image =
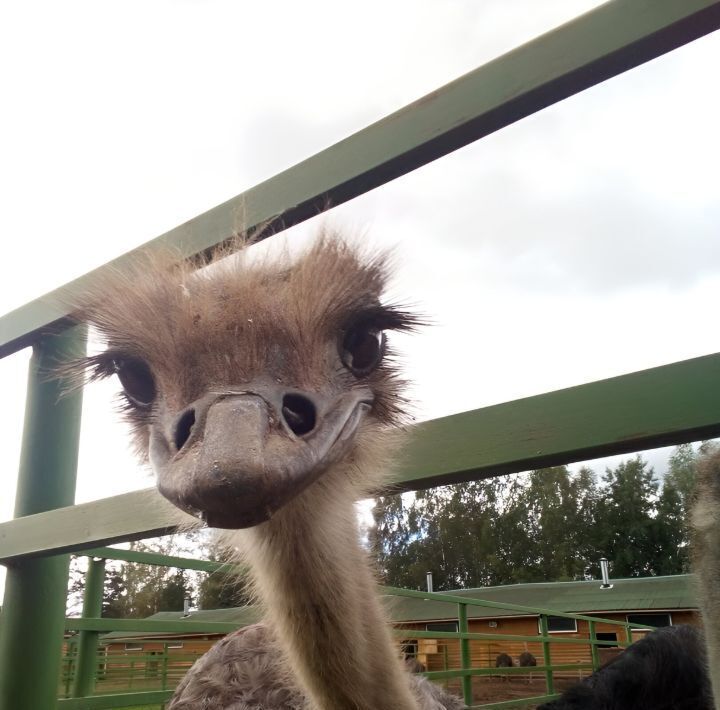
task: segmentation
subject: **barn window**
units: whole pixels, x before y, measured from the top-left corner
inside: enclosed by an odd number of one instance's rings
[[[185,643],[181,642],[173,642],[167,644],[167,648],[170,649],[182,649]]]
[[[635,613],[633,614],[627,614],[626,617],[627,623],[631,624],[631,629],[633,624],[640,624],[658,627],[663,627],[672,625],[671,615],[668,613]]]
[[[577,624],[576,619],[557,616],[548,616],[547,619],[548,627],[548,631],[552,633],[575,632],[577,631]],[[540,621],[538,618],[538,627],[541,632]]]
[[[600,648],[608,648],[617,647],[617,632],[597,632],[596,635],[596,640],[609,641],[615,642],[612,644],[603,644]]]
[[[144,647],[142,644],[132,643],[125,643],[124,647],[125,651],[142,651]]]
[[[458,622],[432,622],[426,624],[426,630],[429,631],[458,633]]]

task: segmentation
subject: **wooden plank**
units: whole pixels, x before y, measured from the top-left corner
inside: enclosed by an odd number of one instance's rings
[[[418,489],[576,461],[720,436],[720,353],[421,423],[412,429],[403,464],[396,475],[396,487],[403,490]],[[170,533],[179,525],[187,527],[199,525],[195,519],[179,512],[152,488],[85,504],[54,510],[0,524],[0,561],[9,562],[22,557],[82,550],[94,546]]]
[[[300,222],[396,178],[567,97],[720,28],[720,0],[613,0],[465,75],[289,169],[147,243],[151,249],[171,243],[186,257],[205,250],[244,230],[253,231],[259,224],[267,227],[266,235]],[[30,344],[40,329],[65,326],[68,299],[109,267],[122,268],[127,254],[54,291],[0,318],[0,358]]]

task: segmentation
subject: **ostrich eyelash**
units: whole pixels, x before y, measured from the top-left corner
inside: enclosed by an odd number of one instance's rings
[[[401,332],[412,332],[428,323],[424,318],[400,306],[379,304],[366,308],[353,315],[352,319],[346,324],[343,330],[348,330],[361,324],[375,328],[381,331],[389,330]]]

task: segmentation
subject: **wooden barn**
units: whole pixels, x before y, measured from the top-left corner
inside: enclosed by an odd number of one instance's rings
[[[532,583],[453,591],[454,596],[476,598],[501,604],[512,604],[552,610],[557,612],[597,616],[624,623],[657,626],[681,624],[699,624],[692,574],[661,577],[614,579],[609,588],[603,589],[600,580],[573,582]],[[459,641],[450,639],[440,640],[413,638],[412,631],[458,631],[457,605],[409,598],[392,598],[390,613],[395,625],[408,631],[404,640],[407,650],[430,671],[460,667]],[[524,614],[492,608],[468,606],[469,632],[498,635],[498,640],[470,640],[472,667],[494,667],[497,656],[501,653],[510,654],[516,666],[521,652],[530,651],[542,665],[543,656],[541,644],[507,640],[506,635],[536,636],[540,633],[539,614]],[[548,618],[548,629],[551,636],[586,640],[590,638],[589,622],[557,616]],[[578,664],[591,662],[590,646],[585,643],[551,644],[552,664]],[[596,623],[596,638],[610,643],[624,640],[625,627],[610,624]],[[633,640],[640,638],[645,631],[633,631]]]
[[[691,574],[662,577],[617,579],[605,590],[599,580],[576,582],[532,583],[453,591],[454,596],[552,610],[563,613],[598,616],[623,623],[658,626],[681,624],[699,624]],[[417,638],[412,632],[458,632],[457,604],[408,597],[386,596],[387,612],[396,627],[407,632],[397,638],[408,656],[415,657],[429,672],[461,667],[459,640],[436,638]],[[539,632],[539,614],[521,614],[496,608],[468,606],[469,632],[497,635],[497,640],[471,640],[470,647],[473,668],[494,667],[497,654],[508,653],[516,663],[522,651],[529,651],[542,663],[543,654],[540,643],[513,641],[502,637],[509,635],[537,636]],[[123,656],[134,659],[165,653],[186,664],[204,653],[220,638],[221,634],[114,632],[104,636],[102,642],[107,658],[117,664]],[[256,622],[260,615],[252,606],[228,609],[193,611],[186,615],[181,612],[163,612],[153,615],[150,619],[231,622],[243,626]],[[554,637],[590,639],[589,622],[557,616],[548,618],[549,634]],[[590,647],[584,643],[551,644],[552,664],[581,664],[590,662]],[[625,627],[598,623],[595,636],[608,642],[624,641]],[[639,638],[645,631],[633,631],[633,639]]]

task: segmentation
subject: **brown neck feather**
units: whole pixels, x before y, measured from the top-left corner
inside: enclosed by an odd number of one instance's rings
[[[393,642],[377,593],[376,586],[365,552],[361,548],[351,492],[324,489],[321,482],[285,508],[269,522],[238,534],[237,539],[251,566],[258,594],[266,607],[268,619],[276,634],[299,681],[317,710],[418,710],[410,690],[408,678]]]

